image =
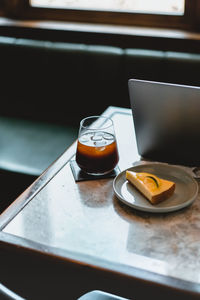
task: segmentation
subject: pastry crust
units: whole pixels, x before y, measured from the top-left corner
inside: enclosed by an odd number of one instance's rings
[[[156,204],[161,202],[167,199],[174,193],[175,189],[175,182],[171,187],[159,194],[152,196],[151,200],[149,201],[153,204]]]
[[[126,171],[126,179],[144,195],[152,204],[156,204],[161,202],[167,199],[174,193],[175,189],[175,184],[174,182],[162,179],[152,174],[148,173],[144,173],[130,171]]]

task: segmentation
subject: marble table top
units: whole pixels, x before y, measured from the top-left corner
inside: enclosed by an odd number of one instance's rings
[[[200,295],[200,194],[189,207],[174,212],[157,214],[138,211],[131,208],[120,202],[113,192],[113,178],[89,181],[75,182],[69,163],[69,157],[67,157],[66,163],[56,163],[60,166],[51,174],[52,168],[46,172],[52,175],[42,182],[40,178],[39,189],[35,188],[34,193],[29,189],[16,200],[15,206],[16,212],[12,206],[0,217],[2,236],[1,241],[5,239],[9,241],[6,235],[16,238],[15,243],[20,243],[29,248],[40,248],[44,252],[53,253],[62,257],[68,257],[75,260],[84,261],[94,266],[98,266],[122,272],[134,277],[137,269],[169,279],[175,286],[193,291]],[[127,109],[112,108],[106,112],[112,115],[116,132],[120,156],[119,166],[122,171],[131,166],[140,159],[137,150],[131,111]],[[75,144],[66,151],[73,159]],[[153,280],[153,276],[148,275],[150,280]]]

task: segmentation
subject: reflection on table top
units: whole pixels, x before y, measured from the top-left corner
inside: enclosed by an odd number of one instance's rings
[[[71,253],[92,258],[93,265],[101,261],[101,266],[106,265],[109,269],[109,264],[116,270],[124,270],[119,266],[125,266],[126,271],[130,274],[134,273],[133,268],[137,268],[180,280],[188,281],[188,288],[200,293],[200,251],[200,202],[199,195],[190,207],[179,211],[167,214],[153,214],[140,212],[125,206],[113,194],[113,179],[105,179],[75,183],[69,164],[68,162],[59,171],[3,229],[4,234],[9,233],[22,240],[31,241],[31,247],[43,245],[47,252],[55,252],[59,249],[63,250],[61,257]],[[139,160],[134,134],[132,116],[129,110],[115,109],[113,116],[120,156],[119,168],[123,170],[133,165],[133,162]]]

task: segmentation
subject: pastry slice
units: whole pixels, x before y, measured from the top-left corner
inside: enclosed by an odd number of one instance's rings
[[[152,204],[156,204],[161,202],[170,197],[174,192],[175,188],[175,184],[174,182],[162,179],[152,174],[144,172],[140,172],[126,171],[126,179],[140,191]]]

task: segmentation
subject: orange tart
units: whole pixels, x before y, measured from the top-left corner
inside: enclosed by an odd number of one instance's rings
[[[174,182],[162,179],[152,174],[144,172],[140,172],[126,171],[126,179],[140,191],[152,204],[156,204],[161,202],[169,198],[174,192],[175,188],[175,184]]]

